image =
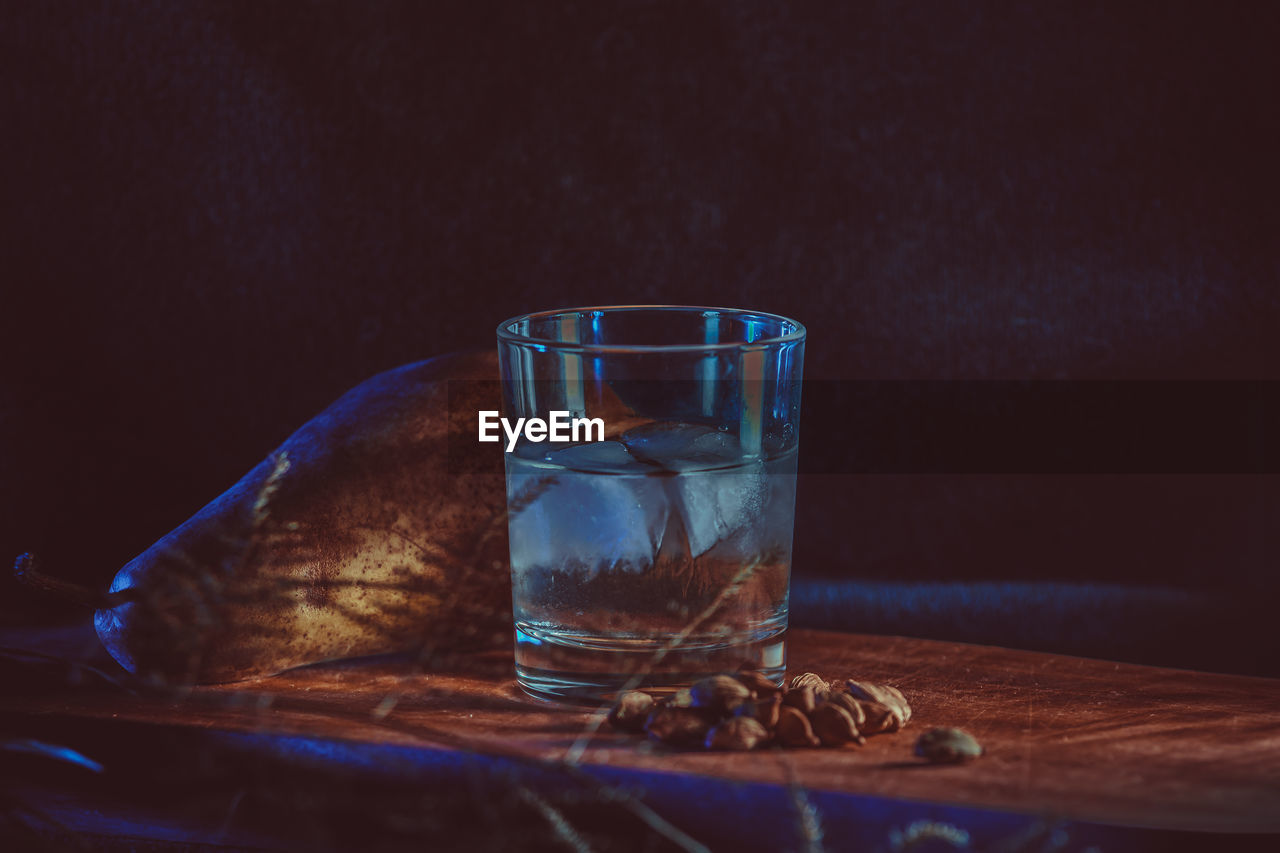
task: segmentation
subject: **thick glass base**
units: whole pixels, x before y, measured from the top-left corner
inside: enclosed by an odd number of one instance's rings
[[[745,666],[756,669],[780,685],[786,670],[785,624],[728,641],[721,638],[689,637],[673,647],[671,640],[588,637],[552,632],[519,621],[516,625],[516,674],[518,683],[528,693],[539,698],[583,704],[611,704],[621,692],[635,688],[658,694],[671,693],[709,675],[731,672]]]

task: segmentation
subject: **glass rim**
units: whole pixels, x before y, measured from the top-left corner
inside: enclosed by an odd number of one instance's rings
[[[770,312],[736,308],[665,304],[638,304],[577,307],[554,309],[525,313],[508,318],[499,324],[496,331],[499,342],[513,345],[537,347],[547,350],[588,353],[644,353],[729,351],[743,349],[765,349],[784,344],[802,342],[806,336],[806,327],[794,319]],[[633,312],[646,311],[697,314],[714,314],[752,317],[791,325],[793,331],[758,338],[752,341],[734,341],[711,343],[668,344],[595,344],[564,341],[518,333],[512,330],[515,325],[525,321],[577,314]]]

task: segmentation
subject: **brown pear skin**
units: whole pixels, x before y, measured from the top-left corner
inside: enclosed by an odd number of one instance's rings
[[[355,387],[302,427],[241,480],[120,570],[110,586],[110,599],[121,603],[95,612],[95,628],[107,651],[129,671],[166,685],[227,682],[265,676],[307,663],[410,649],[454,649],[510,643],[510,584],[504,478],[500,472],[502,445],[477,441],[477,411],[500,408],[496,352],[448,354],[384,372]]]

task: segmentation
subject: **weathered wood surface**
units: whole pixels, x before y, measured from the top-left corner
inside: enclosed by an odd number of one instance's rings
[[[828,677],[846,676],[898,685],[911,701],[916,716],[901,733],[872,737],[864,747],[742,754],[677,752],[611,731],[590,709],[560,706],[529,698],[514,685],[509,654],[489,653],[456,660],[446,671],[421,672],[408,660],[385,658],[315,666],[236,685],[199,688],[180,698],[136,695],[109,689],[7,693],[0,698],[0,712],[45,720],[105,720],[218,732],[264,732],[340,739],[350,746],[389,744],[527,758],[557,766],[562,762],[785,785],[797,783],[807,789],[993,809],[1122,826],[1222,832],[1280,832],[1280,680],[1191,672],[927,640],[798,630],[791,634],[790,673],[812,670]],[[926,766],[911,755],[917,735],[935,725],[959,725],[976,735],[988,750],[983,759],[962,766]]]

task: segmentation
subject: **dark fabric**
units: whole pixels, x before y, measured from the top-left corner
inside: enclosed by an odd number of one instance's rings
[[[1152,585],[1144,586],[1099,583],[1003,582],[998,581],[897,583],[798,577],[791,588],[791,624],[795,626],[959,641],[1202,670],[1222,670],[1248,674],[1276,673],[1274,634],[1267,615],[1270,603],[1236,595]]]
[[[1277,378],[1277,73],[1275,15],[1255,3],[1208,11],[1200,4],[1031,3],[762,5],[685,2],[545,3],[48,2],[12,4],[0,18],[0,181],[4,208],[0,246],[0,556],[34,549],[59,573],[103,586],[117,568],[240,477],[288,434],[348,388],[377,371],[464,346],[490,346],[497,321],[525,310],[584,303],[667,302],[745,305],[798,317],[810,327],[807,375],[830,378]],[[1233,592],[1242,601],[1275,599],[1276,478],[888,478],[817,479],[801,489],[796,576],[893,582],[1055,581]],[[1025,638],[1025,616],[1000,606],[984,638]],[[1236,654],[1230,643],[1197,636],[1182,648],[1215,647],[1220,660]]]

